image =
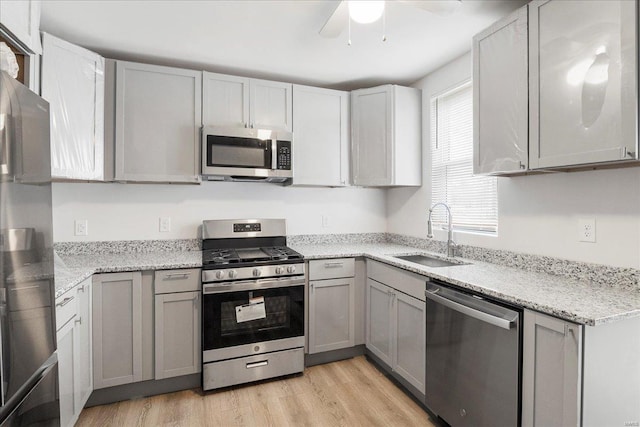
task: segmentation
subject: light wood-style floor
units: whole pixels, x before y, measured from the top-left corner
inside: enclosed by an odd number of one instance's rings
[[[438,426],[425,411],[370,363],[364,356],[305,369],[304,375],[230,388],[203,394],[198,390],[190,390],[84,409],[76,426],[279,426]]]

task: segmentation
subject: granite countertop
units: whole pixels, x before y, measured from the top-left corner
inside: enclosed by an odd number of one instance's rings
[[[314,259],[365,256],[403,269],[444,281],[481,294],[578,323],[592,326],[604,324],[628,318],[640,316],[640,293],[636,290],[601,286],[585,281],[542,273],[536,273],[479,261],[459,259],[470,264],[447,267],[432,268],[394,258],[392,255],[426,254],[444,259],[443,255],[401,245],[400,244],[352,244],[292,245],[292,248],[304,255],[305,259]]]
[[[289,244],[308,260],[319,259],[362,256],[389,264],[415,273],[441,280],[471,291],[578,323],[595,326],[633,317],[640,317],[640,292],[636,289],[628,289],[612,286],[599,285],[586,280],[573,279],[556,275],[528,271],[480,261],[459,259],[470,264],[432,268],[394,258],[393,255],[427,254],[443,259],[443,255],[408,246],[388,243],[308,244]],[[57,298],[93,274],[98,273],[186,268],[197,268],[202,266],[202,251],[188,250],[168,251],[72,255],[61,256],[64,266],[56,266],[55,288]]]
[[[73,288],[85,279],[95,273],[121,272],[130,271],[190,268],[198,268],[202,266],[202,251],[160,251],[158,252],[148,252],[113,254],[68,255],[60,256],[66,267],[56,265],[55,276],[55,294],[56,298]]]

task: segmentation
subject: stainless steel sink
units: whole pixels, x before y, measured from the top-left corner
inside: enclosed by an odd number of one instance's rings
[[[425,255],[405,255],[401,256],[393,256],[396,258],[429,267],[445,267],[462,265],[466,265],[468,263],[458,262],[454,262],[446,260]]]

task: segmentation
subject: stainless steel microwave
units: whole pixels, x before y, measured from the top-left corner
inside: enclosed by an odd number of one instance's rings
[[[293,135],[288,132],[248,128],[226,127],[203,127],[202,134],[202,176],[210,180],[255,181],[261,181],[283,183],[290,183],[293,176]]]

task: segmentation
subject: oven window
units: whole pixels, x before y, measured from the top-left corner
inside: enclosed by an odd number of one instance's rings
[[[262,168],[271,169],[271,140],[265,140],[246,138],[217,136],[207,135],[207,166]]]
[[[304,285],[289,287],[205,295],[203,310],[203,344],[204,350],[210,350],[257,342],[267,341],[304,335]],[[239,314],[238,308],[253,310],[247,318]],[[250,300],[255,301],[264,301],[264,307],[256,307],[249,304]]]

